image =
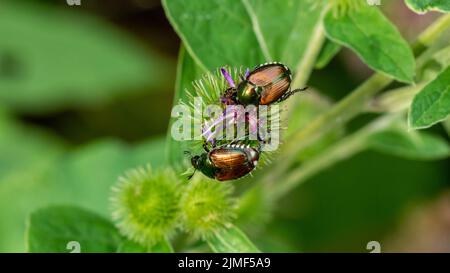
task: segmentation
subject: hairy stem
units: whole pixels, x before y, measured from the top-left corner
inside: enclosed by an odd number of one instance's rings
[[[306,148],[324,134],[344,124],[361,112],[370,99],[383,88],[392,82],[392,79],[377,72],[348,96],[333,107],[328,111],[315,119],[308,125],[289,138],[282,148],[279,164],[275,164],[273,170],[263,178],[264,183],[270,184],[276,183],[280,176],[287,171],[295,160],[299,152]]]
[[[449,29],[450,25],[450,14],[447,14],[440,17],[432,24],[420,34],[413,46],[413,50],[415,54],[421,53],[424,49],[430,46],[434,41],[438,39],[441,34]]]
[[[381,95],[375,98],[367,104],[365,111],[368,112],[382,113],[391,112],[398,112],[406,109],[410,106],[411,102],[414,97],[426,84],[426,82],[422,82],[415,85],[406,86],[387,91]]]
[[[302,164],[301,167],[294,170],[287,175],[283,180],[283,182],[272,188],[272,192],[271,196],[276,200],[280,198],[289,192],[294,188],[318,172],[331,166],[338,162],[348,158],[363,150],[367,147],[367,140],[369,136],[376,132],[389,127],[398,116],[398,115],[390,114],[377,119],[358,131],[348,136],[322,152],[322,153]]]
[[[282,148],[281,156],[267,174],[262,180],[265,185],[270,187],[273,183],[277,183],[277,187],[281,187],[290,188],[290,186],[283,186],[279,184],[292,182],[279,181],[281,176],[287,172],[296,160],[297,154],[310,145],[324,134],[344,124],[365,110],[367,103],[378,93],[393,81],[393,79],[381,73],[376,73],[365,82],[358,87],[346,97],[336,104],[329,110],[315,119],[307,126],[290,137]],[[413,46],[414,51],[420,51],[417,49],[424,45],[431,45],[433,41],[439,38],[439,34],[447,30],[450,24],[450,15],[444,15],[437,20],[424,31],[422,32]]]
[[[295,71],[297,72],[293,80],[292,85],[296,88],[305,86],[313,70],[315,63],[325,39],[324,27],[322,20],[322,15],[319,21],[314,30],[314,33],[304,55],[305,56],[298,64]]]

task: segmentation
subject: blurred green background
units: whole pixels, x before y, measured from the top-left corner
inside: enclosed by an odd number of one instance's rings
[[[158,0],[103,1],[97,0],[81,1],[81,6],[69,6],[64,0],[32,1],[17,1],[1,1],[0,10],[0,252],[22,252],[26,250],[24,235],[27,215],[37,208],[51,204],[74,204],[91,209],[107,217],[110,213],[108,203],[109,189],[126,169],[148,163],[156,168],[164,163],[164,141],[171,110],[176,70],[176,62],[180,41],[170,25]],[[269,225],[263,230],[250,235],[255,243],[264,251],[272,252],[303,251],[346,251],[367,252],[366,243],[374,240],[382,242],[382,251],[450,251],[450,176],[448,160],[428,162],[407,160],[374,152],[364,152],[321,173],[283,199]],[[314,71],[309,85],[315,87],[334,100],[341,98],[370,75],[370,71],[351,51],[343,50],[326,69]],[[397,25],[404,36],[411,39],[435,18],[435,14],[419,16],[406,9],[402,1],[390,1],[382,6],[389,18]],[[363,116],[351,123],[350,129],[359,127],[368,117]],[[432,128],[443,135],[440,128]]]

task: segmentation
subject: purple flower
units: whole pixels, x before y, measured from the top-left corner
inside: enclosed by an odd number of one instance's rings
[[[244,78],[247,78],[249,76],[250,72],[248,68],[247,67],[245,74],[244,73]]]
[[[235,84],[232,78],[229,73],[228,73],[226,69],[222,68],[221,67],[221,72],[224,77],[228,82],[230,86],[230,87],[235,88]]]

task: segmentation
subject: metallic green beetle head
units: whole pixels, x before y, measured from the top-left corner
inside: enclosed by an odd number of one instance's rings
[[[215,170],[214,166],[211,163],[208,157],[208,153],[203,153],[200,155],[192,156],[191,159],[191,163],[195,170],[199,170],[205,175],[211,178],[214,178],[214,174]],[[189,179],[194,175],[195,171],[194,172],[188,179]]]
[[[192,166],[196,169],[198,169],[201,164],[200,160],[201,162],[201,160],[200,156],[196,155],[196,156],[191,157],[191,162]]]
[[[245,80],[241,82],[240,83],[237,88],[237,96],[239,103],[244,105],[253,104],[258,104],[262,88],[258,86],[256,86],[250,82],[246,80]]]

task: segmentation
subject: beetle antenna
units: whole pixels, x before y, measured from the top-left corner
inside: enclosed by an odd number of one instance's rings
[[[281,102],[285,100],[294,94],[298,92],[304,91],[308,89],[308,87],[306,87],[302,88],[293,90],[291,90],[282,95],[277,102]]]
[[[193,173],[192,174],[188,176],[187,180],[190,180],[194,175],[197,169],[194,169]]]
[[[306,86],[306,87],[293,90],[290,92],[294,93],[302,91],[306,91],[308,88],[308,86]]]

